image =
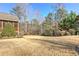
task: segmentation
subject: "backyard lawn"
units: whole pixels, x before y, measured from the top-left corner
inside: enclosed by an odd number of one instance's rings
[[[4,56],[7,55],[5,56],[9,55],[10,57],[10,55],[15,56],[71,56],[75,55],[73,56],[78,55],[79,52],[75,50],[75,47],[79,45],[79,36],[67,36],[53,37],[43,36],[29,35],[25,35],[27,36],[23,36],[23,38],[19,38],[5,39],[0,39],[0,55]]]

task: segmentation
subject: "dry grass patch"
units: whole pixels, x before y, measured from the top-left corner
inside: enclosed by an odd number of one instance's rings
[[[79,40],[78,36],[67,36],[57,37],[53,37],[39,36],[28,35],[26,36],[22,37],[24,38],[6,39],[0,40],[0,55],[3,55],[1,56],[6,55],[14,55],[19,56],[17,55],[21,56],[19,55],[24,56],[28,56],[26,55],[31,56],[33,56],[31,55],[36,56],[67,56],[78,55],[76,51],[74,50],[74,46],[79,44],[78,42]]]

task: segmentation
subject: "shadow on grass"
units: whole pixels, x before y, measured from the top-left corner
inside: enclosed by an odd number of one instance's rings
[[[78,56],[79,54],[79,46],[78,45],[67,42],[56,41],[48,40],[39,40],[35,39],[33,40],[42,41],[39,43],[44,44],[43,42],[52,44],[50,46],[53,47],[54,45],[53,44],[59,45],[61,45],[56,47],[66,49],[71,49],[77,52]],[[61,46],[63,47],[60,47]]]

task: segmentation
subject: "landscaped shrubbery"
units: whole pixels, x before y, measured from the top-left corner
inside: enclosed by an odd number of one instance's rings
[[[4,27],[2,32],[1,35],[3,37],[15,37],[16,35],[16,33],[14,27],[9,23],[7,23]]]

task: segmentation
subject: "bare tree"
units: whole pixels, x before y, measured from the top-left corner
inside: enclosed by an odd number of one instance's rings
[[[16,15],[19,19],[20,27],[20,31],[24,32],[23,31],[25,32],[25,23],[27,18],[26,13],[26,4],[22,3],[19,3],[14,6],[16,7],[13,7],[10,11],[10,12],[12,15]]]
[[[39,35],[40,31],[40,25],[38,20],[37,19],[33,19],[31,23],[31,30],[32,34]]]

